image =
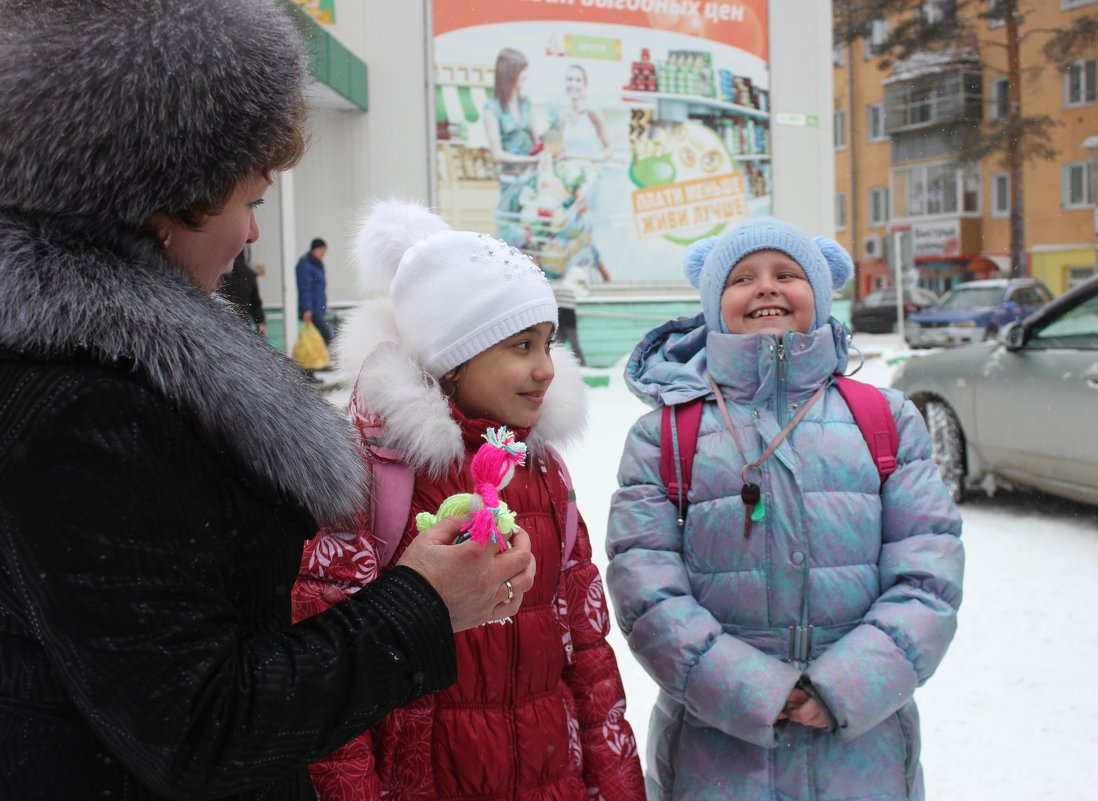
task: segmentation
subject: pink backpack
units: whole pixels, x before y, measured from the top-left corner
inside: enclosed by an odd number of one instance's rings
[[[683,403],[663,406],[661,426],[661,476],[667,489],[668,498],[680,512],[680,526],[684,521],[688,502],[687,497],[692,479],[692,466],[696,449],[704,398],[697,398]],[[877,387],[842,376],[837,376],[836,386],[850,409],[874,460],[882,484],[897,467],[898,434],[892,412],[887,400]]]

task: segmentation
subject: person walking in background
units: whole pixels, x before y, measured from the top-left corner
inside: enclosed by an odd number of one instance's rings
[[[574,361],[562,350],[549,350],[557,320],[557,305],[543,273],[528,257],[488,235],[453,230],[422,206],[390,202],[377,205],[361,229],[356,250],[360,281],[372,294],[348,319],[336,341],[337,364],[354,389],[350,410],[368,448],[379,441],[415,475],[406,497],[386,496],[396,518],[391,544],[376,530],[328,534],[308,544],[294,595],[297,618],[313,615],[388,570],[382,552],[399,554],[417,541],[417,512],[434,514],[446,497],[474,489],[472,462],[490,429],[506,425],[529,449],[499,497],[535,543],[538,566],[534,586],[509,623],[476,628],[459,636],[457,684],[390,715],[370,731],[312,767],[320,801],[375,801],[380,798],[521,799],[643,801],[643,780],[615,656],[608,643],[609,616],[586,525],[578,514],[565,466],[555,448],[578,438],[586,421],[586,389]]]
[[[254,213],[277,170],[292,168],[305,151],[306,47],[290,15],[274,0],[114,0],[103,2],[0,0],[0,340],[0,748],[0,799],[315,799],[306,766],[356,736],[390,710],[451,684],[458,670],[453,632],[515,614],[534,579],[529,535],[516,531],[510,550],[495,556],[475,543],[452,544],[460,523],[446,520],[408,545],[397,566],[329,611],[292,625],[290,590],[305,542],[321,525],[351,527],[368,511],[368,483],[350,424],[282,356],[244,327],[226,303],[211,296],[236,255],[259,235]]]
[[[245,321],[255,328],[260,335],[266,335],[266,320],[258,285],[258,272],[250,265],[250,246],[246,246],[234,259],[230,273],[224,277],[218,292],[233,303]]]
[[[835,380],[847,369],[847,331],[830,314],[832,291],[852,275],[850,256],[837,244],[774,219],[760,218],[690,246],[684,272],[701,294],[703,314],[666,323],[645,336],[627,365],[626,378],[635,394],[657,408],[636,422],[626,441],[608,526],[608,585],[620,625],[639,661],[661,687],[650,725],[647,784],[649,801],[778,798],[794,801],[918,801],[924,797],[915,689],[933,676],[956,631],[964,562],[960,517],[931,457],[931,442],[920,414],[897,390],[882,390],[872,399],[886,404],[898,435],[893,472],[884,478]],[[660,406],[704,398],[685,515],[670,499],[660,468],[677,430],[669,424],[665,446]]]
[[[311,322],[318,329],[326,344],[330,344],[333,335],[326,318],[326,307],[327,303],[325,270],[323,259],[327,249],[326,242],[320,238],[314,238],[310,244],[309,251],[299,259],[295,271],[298,296],[298,317],[303,322]]]

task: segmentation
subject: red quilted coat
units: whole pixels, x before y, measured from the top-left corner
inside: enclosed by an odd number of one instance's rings
[[[532,447],[526,467],[520,467],[501,495],[531,538],[537,565],[536,582],[511,622],[487,625],[457,634],[458,678],[453,686],[388,715],[380,724],[311,767],[320,801],[375,799],[503,799],[519,801],[638,801],[644,798],[642,773],[631,728],[624,718],[624,692],[613,651],[605,640],[610,622],[601,577],[591,559],[591,544],[582,519],[568,564],[561,565],[567,488],[559,467],[545,448]],[[378,551],[368,531],[345,533],[323,532],[307,545],[294,595],[295,618],[311,616],[378,575]],[[491,421],[464,419],[455,407],[449,406],[464,445],[464,459],[440,481],[417,473],[407,527],[392,564],[415,535],[414,515],[422,510],[434,512],[446,496],[473,488],[469,463]],[[520,440],[529,432],[518,430]]]

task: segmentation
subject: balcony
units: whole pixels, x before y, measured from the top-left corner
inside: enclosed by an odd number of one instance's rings
[[[982,119],[983,113],[981,72],[978,63],[974,63],[968,53],[963,51],[951,51],[946,53],[921,54],[897,65],[891,78],[885,82],[885,130],[890,136],[907,132],[967,123],[978,124]]]

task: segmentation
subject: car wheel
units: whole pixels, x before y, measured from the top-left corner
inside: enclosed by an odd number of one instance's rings
[[[985,329],[984,340],[987,341],[995,340],[998,335],[998,329],[995,325],[990,325]]]
[[[929,401],[925,408],[925,417],[931,440],[933,461],[938,465],[942,479],[954,502],[960,503],[963,498],[965,468],[963,435],[956,417],[947,404],[936,401]]]

